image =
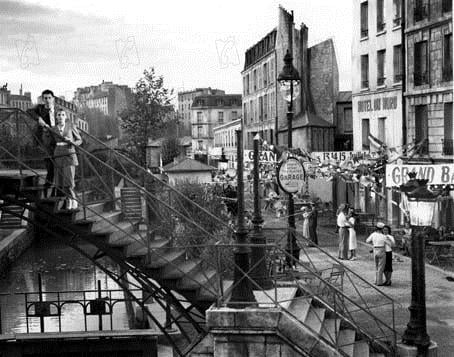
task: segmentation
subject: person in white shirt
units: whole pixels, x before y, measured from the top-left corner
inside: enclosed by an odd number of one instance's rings
[[[347,218],[347,208],[346,204],[340,204],[338,211],[337,220],[337,224],[339,231],[339,241],[338,258],[341,260],[348,260],[349,242],[349,228],[351,225]]]
[[[374,258],[376,267],[375,285],[383,286],[383,276],[385,265],[386,256],[385,253],[385,245],[388,240],[387,236],[383,233],[384,223],[378,222],[376,225],[376,231],[369,235],[369,236],[366,240],[367,243],[372,243],[373,245]]]
[[[386,254],[384,271],[385,281],[383,285],[388,286],[392,285],[391,284],[391,278],[393,270],[392,265],[392,249],[395,245],[395,240],[393,236],[391,234],[391,228],[387,225],[383,228],[383,232],[386,236],[387,237],[387,241],[385,243],[385,254]]]

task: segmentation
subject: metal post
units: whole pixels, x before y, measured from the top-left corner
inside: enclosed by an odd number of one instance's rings
[[[253,186],[254,200],[254,215],[252,221],[254,228],[251,238],[251,242],[253,245],[251,249],[251,267],[252,265],[251,277],[257,285],[253,286],[253,289],[258,289],[257,284],[261,289],[268,289],[272,287],[272,283],[269,277],[268,271],[266,268],[266,262],[265,258],[266,252],[266,240],[262,230],[263,219],[261,213],[261,200],[259,194],[259,138],[254,138],[253,142],[254,156],[253,162],[254,164]]]
[[[101,281],[99,280],[97,281],[98,297],[98,301],[102,301],[101,285]],[[99,312],[98,317],[99,331],[102,331],[103,329],[103,325],[102,314],[100,313]]]
[[[234,250],[234,277],[232,294],[228,306],[235,308],[244,308],[255,304],[255,297],[254,297],[250,280],[244,274],[249,272],[249,250],[247,246],[247,231],[244,224],[244,198],[243,165],[243,144],[242,133],[241,129],[236,131],[237,141],[237,204],[238,218],[237,229],[235,233],[237,246]]]
[[[410,320],[402,337],[402,340],[404,344],[417,346],[419,355],[425,352],[430,344],[430,338],[427,333],[426,316],[425,289],[425,274],[424,249],[425,239],[424,241],[423,227],[412,226],[411,249],[411,271],[412,275],[411,298],[411,304],[409,308],[410,314]]]
[[[299,250],[297,246],[295,233],[296,229],[293,195],[294,194],[290,193],[288,195],[288,228],[287,247],[286,249],[291,258],[298,259],[299,257]],[[290,150],[292,147],[292,138],[293,104],[293,82],[291,82],[290,87],[290,101],[288,105],[287,120],[288,149]],[[288,259],[290,269],[293,266],[294,262],[292,259]]]
[[[38,286],[39,298],[39,302],[43,302],[42,284],[42,281],[41,274],[38,274]],[[40,332],[43,333],[44,333],[45,328],[44,321],[44,317],[42,316],[40,316]]]

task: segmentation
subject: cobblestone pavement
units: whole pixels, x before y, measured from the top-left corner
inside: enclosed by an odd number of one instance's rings
[[[427,322],[428,332],[432,340],[438,343],[439,348],[438,357],[449,357],[454,355],[454,283],[447,280],[447,276],[454,277],[454,273],[426,264],[426,292]],[[396,326],[399,336],[404,332],[409,319],[408,307],[411,300],[411,260],[407,257],[394,253],[392,287],[378,287],[384,292],[394,299],[396,303],[395,310],[395,316]],[[358,236],[358,261],[342,261],[345,265],[370,282],[374,282],[374,263],[370,252],[371,246],[365,243],[366,236]],[[337,236],[334,231],[333,219],[328,220],[322,217],[318,229],[319,245],[337,258]],[[270,213],[265,213],[265,227],[286,227],[286,218],[278,219]],[[359,284],[361,293],[372,298],[371,294],[376,294],[372,288]],[[323,259],[321,255],[316,253],[315,248],[308,248],[315,250],[311,259],[317,259],[317,254]],[[301,230],[301,222],[297,220],[297,230]],[[389,311],[381,311],[382,316]]]

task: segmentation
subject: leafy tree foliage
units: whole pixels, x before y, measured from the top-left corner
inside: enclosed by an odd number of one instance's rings
[[[182,152],[180,144],[180,140],[176,137],[169,137],[163,140],[161,152],[163,164],[164,166],[172,162],[174,158],[178,157]]]
[[[142,78],[138,80],[133,91],[131,108],[124,111],[120,114],[121,120],[121,126],[125,133],[125,147],[131,157],[142,166],[146,166],[146,146],[149,138],[154,139],[159,138],[172,111],[171,99],[172,91],[164,87],[164,81],[163,77],[156,74],[153,67],[148,70],[144,70]]]

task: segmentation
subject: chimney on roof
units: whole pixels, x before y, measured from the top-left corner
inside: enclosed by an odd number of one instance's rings
[[[19,92],[19,95],[23,96],[22,95],[23,91],[22,84],[21,84]]]

